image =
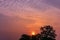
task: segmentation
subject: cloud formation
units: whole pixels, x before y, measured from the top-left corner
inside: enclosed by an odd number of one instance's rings
[[[55,7],[59,9],[60,9],[60,0],[43,0],[41,1],[47,4]]]
[[[60,21],[60,9],[59,9],[59,2],[58,1],[60,0],[55,0],[55,1],[52,1],[52,0],[0,0],[0,27],[1,29],[0,29],[0,32],[1,34],[0,35],[2,35],[0,36],[1,37],[0,39],[5,38],[3,40],[6,39],[6,40],[17,40],[18,38],[22,33],[27,33],[27,34],[30,34],[31,31],[33,31],[33,30],[36,31],[38,33],[38,30],[39,30],[40,26],[42,26],[42,25],[47,25],[47,24],[50,24],[51,25],[54,26],[55,29],[56,29],[58,35],[57,40],[59,40],[59,35],[60,35],[60,33],[58,33],[60,29],[59,28],[60,28],[60,22],[59,21]],[[6,33],[8,33],[6,34]],[[14,36],[14,35],[16,35]],[[58,3],[57,2],[58,2]],[[57,5],[58,4],[58,5]],[[5,34],[4,33],[5,33]],[[8,34],[8,35],[7,34]],[[3,36],[2,36],[3,35]],[[2,37],[1,37],[2,36]],[[6,36],[6,37],[5,37]],[[15,39],[16,38],[16,39]]]

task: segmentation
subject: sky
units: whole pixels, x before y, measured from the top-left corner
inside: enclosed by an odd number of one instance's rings
[[[23,33],[31,35],[31,32],[34,31],[37,33],[40,32],[40,27],[45,25],[49,25],[53,26],[53,27],[56,31],[57,36],[56,39],[59,40],[60,40],[59,36],[60,38],[60,31],[59,33],[60,29],[60,0],[0,0],[0,40],[18,40]]]

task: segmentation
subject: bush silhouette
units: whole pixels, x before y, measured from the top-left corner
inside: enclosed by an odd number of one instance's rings
[[[26,34],[23,34],[19,40],[57,40],[55,39],[56,37],[55,31],[52,26],[48,25],[44,26],[40,28],[41,33],[34,35],[30,36]]]

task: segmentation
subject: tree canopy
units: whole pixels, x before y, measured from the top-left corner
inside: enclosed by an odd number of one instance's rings
[[[42,32],[35,35],[30,36],[26,34],[23,34],[19,40],[56,40],[56,36],[55,31],[52,26],[48,25],[41,27],[40,30]]]

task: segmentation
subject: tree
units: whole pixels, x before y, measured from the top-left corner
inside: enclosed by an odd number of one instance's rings
[[[43,40],[55,40],[56,36],[55,31],[52,26],[48,25],[40,28],[41,32],[40,37],[41,35],[40,39]]]
[[[32,36],[31,40],[37,40],[36,35],[32,35]]]
[[[19,40],[30,40],[30,36],[25,34],[23,34]]]
[[[39,34],[40,33],[36,34],[36,39],[39,40],[41,39],[41,35]]]
[[[19,40],[57,40],[55,39],[56,37],[55,31],[52,26],[48,25],[44,26],[40,28],[41,33],[34,35],[30,36],[25,34],[23,34]]]

